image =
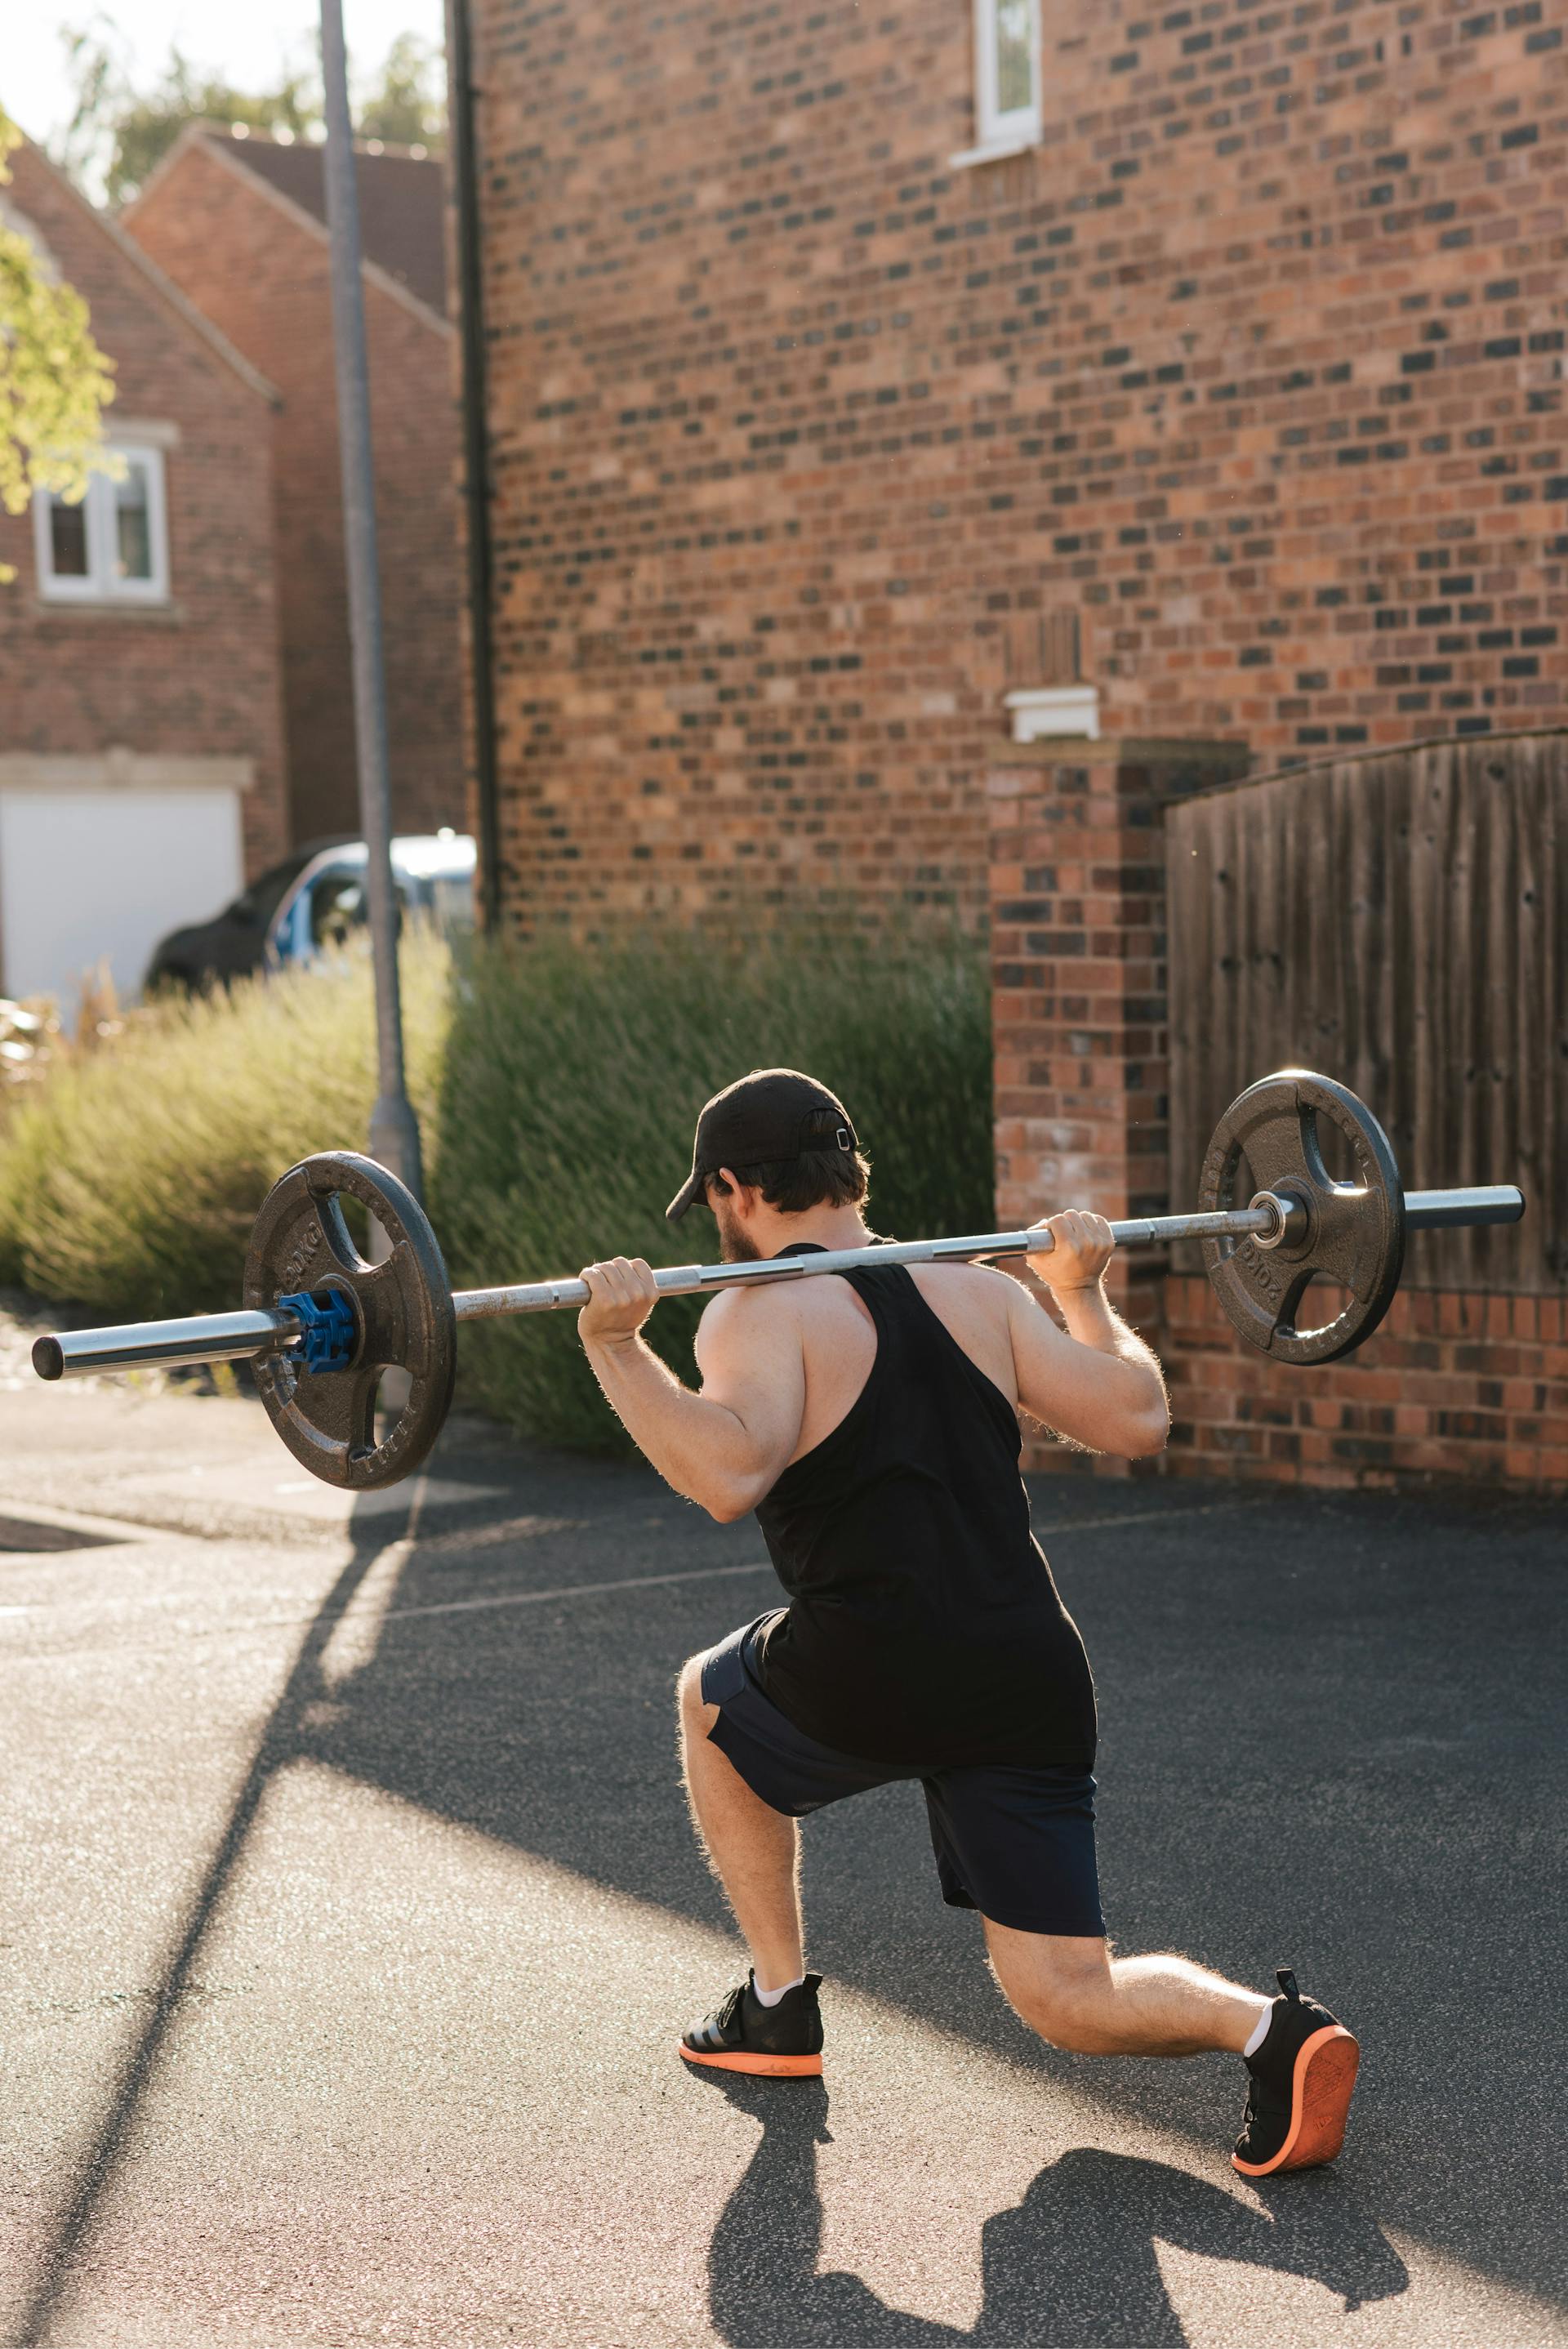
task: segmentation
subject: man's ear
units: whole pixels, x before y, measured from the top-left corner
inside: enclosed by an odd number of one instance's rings
[[[751,1195],[748,1187],[741,1185],[732,1169],[722,1165],[718,1171],[719,1179],[727,1186],[732,1207],[744,1220],[751,1211]]]

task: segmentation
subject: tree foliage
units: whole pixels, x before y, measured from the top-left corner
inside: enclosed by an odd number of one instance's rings
[[[91,336],[87,303],[74,288],[58,279],[27,235],[7,217],[0,204],[0,505],[14,515],[25,512],[35,491],[47,491],[79,502],[93,470],[115,471],[116,462],[102,442],[102,411],[113,396],[112,366]],[[20,142],[22,133],[0,110],[0,185],[11,181],[7,159]],[[0,580],[12,580],[15,570],[0,564]]]
[[[446,137],[446,94],[444,60],[440,50],[410,32],[395,38],[378,72],[360,99],[356,112],[358,136],[400,146],[423,146],[430,154],[444,150]]]
[[[219,72],[194,64],[177,46],[151,82],[137,79],[112,19],[101,16],[63,33],[75,98],[74,113],[60,142],[59,160],[71,174],[116,209],[133,199],[188,122],[199,121],[242,129],[286,141],[319,139],[323,131],[323,98],[315,50],[283,68],[273,87],[258,91],[242,91]],[[438,150],[446,139],[444,72],[440,52],[411,33],[395,38],[380,67],[356,93],[356,128],[359,138]]]

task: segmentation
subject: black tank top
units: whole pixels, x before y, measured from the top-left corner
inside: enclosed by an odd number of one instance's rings
[[[842,1752],[872,1759],[942,1766],[984,1764],[1089,1769],[1097,1740],[1093,1682],[1081,1640],[1031,1532],[1027,1497],[1018,1468],[1021,1437],[1015,1409],[951,1335],[902,1266],[844,1273],[875,1322],[877,1354],[865,1385],[840,1425],[783,1471],[756,1513],[790,1605],[768,1626],[756,1660],[766,1694],[800,1731]]]

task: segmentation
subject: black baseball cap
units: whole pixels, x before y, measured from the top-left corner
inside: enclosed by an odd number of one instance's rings
[[[711,1098],[701,1112],[696,1131],[691,1174],[665,1210],[667,1220],[678,1221],[693,1203],[703,1199],[707,1179],[727,1165],[733,1169],[791,1160],[810,1152],[852,1154],[859,1145],[851,1122],[837,1096],[815,1080],[791,1069],[754,1070]],[[836,1124],[825,1132],[808,1135],[808,1120],[818,1112],[830,1112]]]

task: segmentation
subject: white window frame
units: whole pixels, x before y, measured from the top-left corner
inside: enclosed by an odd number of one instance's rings
[[[170,595],[170,570],[163,449],[152,440],[126,437],[110,444],[112,453],[142,464],[147,482],[150,575],[146,579],[122,579],[116,570],[116,480],[98,471],[90,475],[85,498],[88,570],[84,576],[57,574],[54,568],[50,493],[39,492],[33,498],[38,592],[45,600],[65,603],[166,604]]]
[[[1042,57],[1040,0],[1028,0],[1034,90],[1033,99],[1027,106],[1002,110],[998,96],[997,0],[973,0],[975,147],[950,158],[950,166],[957,168],[1019,152],[1038,143],[1041,130]]]

